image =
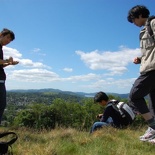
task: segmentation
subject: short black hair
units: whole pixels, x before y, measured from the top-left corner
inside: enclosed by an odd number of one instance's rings
[[[138,18],[139,18],[139,14],[140,15],[144,18],[148,18],[150,14],[150,12],[147,8],[146,6],[141,5],[137,5],[133,7],[129,10],[128,14],[127,19],[130,23],[133,23],[133,19]]]
[[[94,97],[94,103],[99,102],[103,101],[101,100],[108,101],[109,99],[109,98],[106,93],[105,93],[101,91],[97,93]]]
[[[0,33],[3,37],[4,36],[10,34],[10,36],[12,40],[12,42],[15,38],[15,34],[10,30],[6,28],[4,28]]]

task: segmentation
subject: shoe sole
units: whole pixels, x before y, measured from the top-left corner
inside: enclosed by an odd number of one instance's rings
[[[140,139],[140,141],[148,141],[154,138],[155,138],[155,135],[147,139]]]
[[[149,140],[148,142],[152,144],[155,144],[155,140],[153,138],[154,141]]]

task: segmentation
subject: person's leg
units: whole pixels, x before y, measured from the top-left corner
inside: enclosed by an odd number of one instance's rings
[[[151,92],[148,96],[149,101],[148,102],[148,106],[151,113],[155,118],[155,90]]]
[[[142,115],[146,122],[147,121],[148,121],[152,119],[153,118],[149,110],[145,100],[144,97],[150,93],[152,89],[153,91],[155,87],[154,76],[155,78],[155,71],[148,74],[138,76],[140,77],[135,81],[135,82],[130,92],[129,97],[129,98],[133,104],[137,107],[138,110]]]
[[[154,108],[155,105],[152,103],[155,103],[155,91],[152,91],[148,96],[149,102],[148,103],[148,107],[153,117],[155,118],[155,106]],[[142,140],[145,139],[146,135],[148,135],[149,132],[151,132],[152,128],[148,127],[149,128],[145,131],[144,135],[143,135],[139,137],[141,141]],[[149,142],[154,143],[155,143],[155,139],[154,139]]]
[[[141,75],[135,82],[130,92],[130,93],[129,97],[131,101],[137,108],[139,112],[140,112],[150,128],[148,128],[147,132],[143,138],[143,140],[149,140],[151,138],[155,137],[155,121],[153,116],[149,110],[145,100],[144,97],[150,93],[154,90],[155,90],[155,82],[154,84],[155,71],[153,72],[151,72],[144,75]],[[155,103],[152,103],[153,106]]]
[[[95,122],[92,127],[90,131],[90,133],[91,133],[97,130],[98,129],[103,128],[101,127],[109,125],[109,123],[103,122]]]
[[[109,117],[106,122],[106,123],[110,124],[113,123],[113,119],[110,117]]]
[[[109,117],[106,122],[95,122],[92,127],[90,131],[90,133],[91,133],[97,130],[98,129],[102,128],[103,126],[107,126],[111,124],[112,122],[113,124],[113,121],[111,117]]]
[[[4,83],[0,83],[0,125],[1,123],[2,118],[4,111],[4,110],[6,106],[6,91],[5,84]]]

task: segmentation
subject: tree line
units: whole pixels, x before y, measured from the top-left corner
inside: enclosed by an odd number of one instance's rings
[[[79,130],[89,130],[94,121],[97,121],[96,116],[98,113],[102,113],[104,108],[98,105],[94,104],[93,98],[89,97],[80,97],[69,95],[64,94],[66,95],[60,94],[62,95],[54,94],[42,94],[34,93],[26,94],[14,93],[10,93],[7,98],[10,102],[8,104],[4,114],[4,118],[3,119],[4,125],[8,126],[23,127],[21,126],[37,129],[53,129],[57,127],[62,127],[69,128],[67,127],[75,128]],[[110,100],[111,99],[115,99],[120,100],[122,101],[120,97],[112,96],[114,95],[109,95]],[[137,117],[136,120],[140,125],[143,121],[141,117]],[[127,102],[127,99],[123,99],[124,102]],[[24,102],[24,104],[21,103]],[[23,100],[22,98],[23,95]]]

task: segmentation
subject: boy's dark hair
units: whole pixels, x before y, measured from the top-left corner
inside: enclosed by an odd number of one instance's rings
[[[135,6],[129,10],[128,14],[127,19],[130,23],[134,23],[133,22],[132,20],[136,18],[139,18],[139,14],[140,16],[141,14],[142,18],[148,18],[150,14],[150,11],[147,9],[148,8],[142,5],[137,5]]]
[[[4,28],[0,33],[3,37],[4,36],[10,34],[10,36],[13,42],[14,38],[15,40],[15,35],[11,30]]]
[[[99,102],[103,101],[101,100],[108,101],[109,99],[109,97],[103,92],[98,92],[94,97],[94,103]]]

